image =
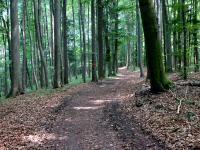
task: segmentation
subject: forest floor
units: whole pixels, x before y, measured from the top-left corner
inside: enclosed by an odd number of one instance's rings
[[[124,68],[120,68],[118,76],[103,81],[97,84],[93,83],[89,83],[75,86],[49,94],[40,95],[35,93],[23,95],[0,104],[0,150],[28,149],[77,150],[134,150],[153,149],[157,150],[170,149],[200,149],[200,103],[199,99],[200,95],[200,88],[191,86],[181,86],[177,84],[184,82],[175,74],[171,75],[172,80],[177,83],[173,89],[165,93],[154,95],[148,89],[149,87],[145,80],[140,78],[138,72],[129,72]],[[194,74],[189,80],[200,80],[198,74]],[[180,104],[180,111],[177,115],[177,109]]]

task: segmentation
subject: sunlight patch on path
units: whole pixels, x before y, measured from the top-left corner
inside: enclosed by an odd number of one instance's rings
[[[96,110],[102,108],[102,106],[94,106],[92,107],[73,107],[73,109],[78,110]]]
[[[117,100],[112,100],[106,99],[108,100],[95,100],[89,101],[92,103],[96,105],[99,105],[104,104],[110,102],[116,101]]]
[[[22,138],[24,142],[29,142],[37,144],[41,144],[46,141],[55,140],[66,140],[69,138],[66,136],[59,136],[52,133],[40,132],[42,133],[37,133],[33,135],[24,136],[23,138]]]

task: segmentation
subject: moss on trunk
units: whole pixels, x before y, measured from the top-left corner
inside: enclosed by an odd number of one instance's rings
[[[141,13],[143,24],[145,39],[146,50],[149,75],[150,75],[151,88],[153,92],[161,92],[165,90],[170,88],[171,82],[167,77],[165,73],[164,68],[162,52],[161,42],[159,37],[157,25],[155,11],[154,13],[153,1],[151,0],[139,0]]]

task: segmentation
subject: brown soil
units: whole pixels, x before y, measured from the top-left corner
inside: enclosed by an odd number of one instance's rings
[[[129,119],[121,110],[121,105],[134,98],[134,94],[137,86],[143,79],[139,79],[139,74],[128,72],[125,68],[121,68],[120,74],[116,77],[97,84],[92,83],[76,86],[69,89],[44,96],[33,94],[26,95],[15,98],[6,103],[0,105],[0,149],[4,150],[11,149],[45,149],[60,150],[64,149],[71,150],[112,150],[153,149],[167,149],[164,144],[160,143],[156,138],[142,129],[140,124]]]

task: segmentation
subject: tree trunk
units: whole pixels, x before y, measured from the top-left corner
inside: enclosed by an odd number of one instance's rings
[[[198,7],[198,1],[196,0],[194,0],[194,15],[193,24],[195,27],[194,34],[193,32],[194,44],[194,58],[195,72],[198,72],[199,70],[199,57],[198,42],[198,31],[197,27],[198,21],[197,15],[198,11],[197,5]]]
[[[69,72],[68,58],[68,54],[67,39],[67,19],[66,10],[67,4],[67,0],[63,0],[63,49],[64,55],[63,53],[64,57],[64,84],[68,84],[69,82],[68,76]]]
[[[26,50],[27,52],[26,47],[26,26],[27,28],[26,23],[26,6],[27,8],[26,0],[24,0],[23,3],[23,26],[22,24],[23,28],[22,30],[23,32],[23,59],[22,74],[22,90],[24,91],[26,90],[27,80],[27,69],[26,71],[27,67],[27,54]]]
[[[76,79],[78,78],[77,75],[77,61],[76,46],[76,37],[75,39],[76,35],[75,18],[74,5],[74,0],[72,0],[72,13],[73,27],[73,48],[75,60],[74,71],[74,72]]]
[[[92,32],[91,30],[92,34],[92,82],[96,82],[98,81],[96,71],[96,65],[97,67],[96,62],[96,34],[95,19],[95,0],[91,0],[91,28]]]
[[[18,95],[21,94],[21,87],[20,70],[20,60],[19,43],[19,32],[18,15],[18,0],[12,0],[10,3],[10,8],[11,26],[11,62],[12,67],[11,78],[11,89],[9,95],[9,96],[13,96],[13,97]]]
[[[115,27],[114,31],[115,30],[114,44],[114,48],[113,63],[113,73],[115,76],[118,71],[118,29],[119,25],[118,20],[118,10],[115,10],[115,18],[114,16],[115,22]],[[112,3],[114,3],[114,8],[117,8],[118,6],[118,0],[116,0]]]
[[[83,10],[83,1],[81,0],[79,0],[80,8],[80,18],[82,30],[83,45],[83,55],[82,53],[83,59],[83,65],[82,67],[83,79],[84,84],[86,81],[86,43],[85,28],[85,20],[84,22],[85,18],[85,10]]]
[[[156,21],[156,15],[154,11],[153,2],[153,0],[149,0],[143,1],[145,0],[139,0],[140,7],[143,24],[145,40],[146,48],[147,59],[148,65],[147,65],[149,72],[150,76],[151,90],[154,92],[160,92],[170,88],[171,83],[167,77],[166,76],[164,69],[162,53],[161,41],[160,41],[158,33],[158,27]]]
[[[41,28],[39,22],[40,21],[39,18],[39,9],[37,1],[33,1],[34,3],[34,11],[35,21],[36,35],[37,45],[38,43],[39,52],[41,60],[41,75],[42,77],[44,73],[45,80],[45,84],[46,88],[49,86],[48,81],[48,72],[44,56],[43,51],[42,39],[41,34]]]
[[[98,21],[98,47],[99,55],[98,62],[99,60],[98,69],[98,75],[100,80],[101,78],[101,80],[105,77],[104,72],[104,59],[103,44],[103,5],[102,0],[97,0],[96,5],[97,3],[97,11],[98,19],[97,17]]]
[[[185,8],[185,0],[183,0],[181,1],[182,7],[181,11],[182,19],[183,33],[184,46],[183,44],[183,66],[184,64],[183,68],[184,66],[183,77],[186,81],[187,77],[187,32],[186,23]]]
[[[54,22],[54,50],[55,54],[54,63],[54,88],[59,88],[61,85],[61,71],[60,64],[61,64],[60,60],[61,44],[61,31],[60,33],[61,25],[61,20],[60,18],[61,16],[60,1],[55,1],[57,2],[54,2],[55,9]]]
[[[136,2],[136,10],[137,24],[137,43],[138,57],[138,63],[140,70],[140,77],[144,77],[144,75],[142,63],[142,38],[141,25],[140,12],[139,8],[139,4],[138,0]]]
[[[167,72],[172,72],[172,55],[171,40],[171,28],[169,22],[169,18],[167,10],[166,1],[167,0],[162,0],[161,3],[162,1],[162,6],[163,10],[162,8],[163,12],[162,10],[163,16],[163,28],[164,32],[163,30],[164,36],[163,34],[164,38],[164,46],[166,54],[166,68],[165,68]]]

